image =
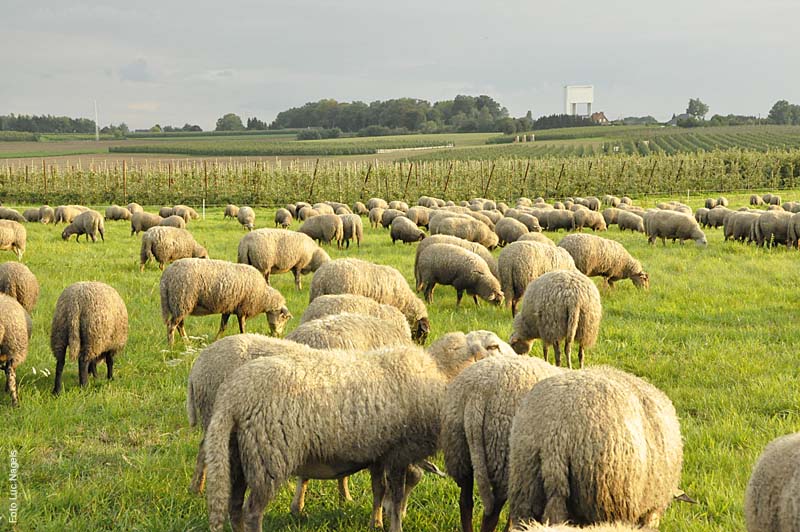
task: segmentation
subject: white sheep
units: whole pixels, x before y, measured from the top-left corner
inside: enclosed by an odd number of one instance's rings
[[[506,304],[511,306],[512,316],[516,316],[517,305],[531,282],[549,271],[575,268],[575,263],[567,251],[558,247],[533,241],[517,241],[506,246],[498,257],[499,277],[502,291],[506,299]]]
[[[744,505],[745,520],[748,532],[795,532],[800,530],[800,432],[779,437],[768,444],[755,465],[746,489]]]
[[[642,268],[641,263],[629,254],[623,245],[613,240],[587,234],[575,234],[566,236],[557,244],[571,255],[577,269],[587,276],[602,276],[609,287],[613,287],[614,283],[621,279],[630,279],[637,288],[649,289],[649,275]]]
[[[251,265],[263,274],[268,284],[270,275],[284,273],[291,271],[295,279],[295,286],[299,291],[302,287],[301,276],[315,271],[323,264],[331,260],[328,254],[322,249],[307,235],[297,232],[280,229],[263,228],[249,233],[241,239],[238,246],[237,257],[239,263]]]
[[[431,304],[433,291],[436,284],[451,285],[456,289],[457,295],[456,306],[459,306],[465,290],[468,295],[472,295],[476,303],[478,296],[493,304],[501,304],[503,300],[503,294],[499,282],[489,269],[485,261],[478,255],[461,247],[450,244],[435,244],[425,248],[420,254],[414,268],[419,276],[416,280],[417,289],[423,291],[427,302]]]

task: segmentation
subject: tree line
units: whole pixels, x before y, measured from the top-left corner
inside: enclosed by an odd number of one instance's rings
[[[38,133],[95,133],[95,124],[94,120],[83,118],[72,118],[65,116],[41,115],[16,115],[12,113],[8,115],[0,115],[0,131],[12,131]]]

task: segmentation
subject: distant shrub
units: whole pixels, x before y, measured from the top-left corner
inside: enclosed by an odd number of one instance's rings
[[[306,140],[318,140],[322,139],[321,129],[314,129],[308,128],[310,129],[305,129],[297,133],[297,140],[301,141]]]

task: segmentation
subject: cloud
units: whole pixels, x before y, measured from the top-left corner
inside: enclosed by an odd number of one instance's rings
[[[142,82],[150,82],[155,80],[155,76],[145,59],[139,58],[132,62],[119,68],[120,81]]]
[[[127,109],[134,111],[149,112],[154,112],[159,110],[160,106],[159,102],[147,101],[143,102],[132,102],[127,105]]]

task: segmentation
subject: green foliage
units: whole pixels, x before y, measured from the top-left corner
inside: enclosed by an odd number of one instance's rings
[[[95,121],[83,118],[72,118],[64,116],[43,115],[39,116],[35,115],[14,115],[13,113],[9,115],[0,115],[0,131],[15,131],[39,133],[94,133],[95,129]]]
[[[705,104],[698,98],[694,99],[690,99],[686,112],[686,113],[690,115],[696,119],[702,120],[709,110],[709,106]]]
[[[158,124],[156,124],[150,128],[149,131],[149,132],[154,133],[159,133],[163,132],[162,127]]]
[[[0,131],[0,142],[35,142],[39,140],[39,135],[35,133],[31,133],[18,131]]]
[[[247,118],[247,130],[268,130],[268,125],[264,122],[255,117]]]
[[[576,115],[560,114],[552,114],[554,115],[543,116],[537,119],[534,123],[533,130],[540,130],[561,128],[582,127],[589,127],[598,125],[588,118]]]
[[[769,113],[767,121],[772,124],[791,125],[800,125],[800,105],[792,104],[785,100],[779,100],[774,104]]]
[[[310,140],[333,139],[341,137],[341,130],[337,128],[324,129],[314,128],[309,128],[301,131],[297,134],[297,140],[301,141],[306,140]]]
[[[237,115],[233,113],[227,113],[217,120],[216,125],[216,131],[241,131],[245,129],[245,127],[242,122],[241,118]]]

